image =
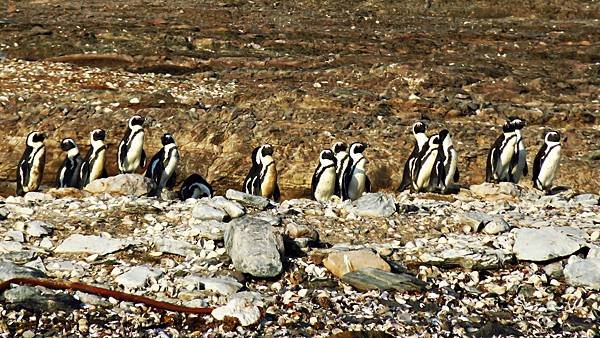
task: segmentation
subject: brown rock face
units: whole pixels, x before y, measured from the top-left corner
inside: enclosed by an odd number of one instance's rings
[[[345,274],[349,272],[357,271],[363,268],[371,267],[386,271],[391,271],[390,265],[376,254],[369,250],[356,250],[354,251],[344,251],[331,253],[323,262],[324,265],[331,273],[340,278]]]
[[[135,113],[146,116],[146,151],[150,157],[160,148],[160,137],[165,131],[174,134],[181,152],[178,183],[195,171],[207,179],[220,195],[228,188],[240,189],[249,168],[251,148],[263,143],[273,143],[282,198],[309,196],[310,182],[319,152],[338,140],[367,142],[368,172],[375,190],[393,190],[400,184],[402,165],[412,149],[411,125],[417,118],[429,121],[430,134],[447,127],[453,135],[463,185],[483,182],[486,155],[506,116],[519,115],[529,123],[523,133],[531,164],[546,128],[558,129],[565,138],[563,156],[555,184],[593,192],[600,191],[598,151],[600,132],[597,128],[600,108],[599,57],[600,23],[589,18],[599,18],[600,4],[576,0],[566,7],[543,1],[473,2],[409,1],[350,2],[328,1],[239,2],[231,5],[190,1],[156,2],[151,6],[137,0],[115,4],[93,0],[84,2],[63,1],[59,6],[41,6],[34,2],[20,2],[16,10],[0,21],[0,40],[12,43],[0,46],[0,180],[13,182],[27,133],[34,129],[49,133],[44,184],[52,183],[63,157],[58,145],[63,137],[74,137],[84,155],[89,145],[89,132],[95,128],[106,128],[108,174],[116,174],[116,152],[128,118]],[[15,192],[1,190],[2,195]]]

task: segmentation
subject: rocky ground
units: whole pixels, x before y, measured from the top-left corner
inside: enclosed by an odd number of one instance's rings
[[[149,186],[140,175],[122,175],[99,181],[84,191],[64,189],[0,199],[0,281],[19,276],[46,277],[90,284],[183,305],[217,307],[210,316],[187,315],[151,309],[143,305],[92,296],[81,292],[51,291],[40,287],[15,286],[4,292],[0,306],[0,333],[6,337],[47,335],[184,337],[189,336],[328,336],[346,331],[384,332],[392,336],[453,335],[466,336],[597,336],[600,332],[600,216],[599,195],[566,192],[544,197],[537,191],[507,183],[477,185],[441,199],[429,194],[369,194],[352,203],[335,201],[325,204],[303,199],[291,199],[278,204],[231,190],[223,197],[184,201],[143,197]]]

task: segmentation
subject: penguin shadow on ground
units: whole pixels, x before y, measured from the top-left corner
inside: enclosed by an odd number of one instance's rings
[[[557,186],[550,189],[545,193],[548,195],[555,195],[571,190],[569,187],[563,186]]]

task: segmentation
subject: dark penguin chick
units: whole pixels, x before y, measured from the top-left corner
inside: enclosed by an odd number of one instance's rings
[[[533,167],[533,174],[532,179],[534,187],[541,190],[548,191],[552,188],[553,181],[558,168],[561,154],[561,141],[560,134],[556,131],[550,131],[545,134],[544,143],[538,152],[534,160]]]
[[[145,176],[151,179],[155,184],[155,188],[149,192],[149,196],[159,196],[163,188],[168,187],[173,187],[176,179],[176,169],[179,159],[179,152],[175,141],[172,135],[166,132],[161,138],[161,142],[163,146],[152,158],[146,171]]]
[[[429,188],[431,176],[434,170],[440,145],[439,136],[437,134],[430,137],[425,145],[424,145],[415,162],[411,173],[412,179],[413,190],[417,192],[423,191]]]
[[[428,140],[428,136],[426,134],[427,127],[424,123],[420,122],[416,122],[412,127],[412,132],[415,139],[414,145],[411,153],[407,159],[404,165],[402,180],[400,185],[397,191],[403,191],[411,188],[412,183],[411,180],[411,173],[417,160],[418,155]]]
[[[346,143],[342,142],[337,142],[332,146],[332,150],[335,156],[336,160],[336,178],[335,195],[342,197],[341,190],[342,192],[343,179],[343,175],[347,167],[349,160],[349,155],[347,151],[348,147]]]
[[[344,200],[348,199],[355,200],[362,196],[363,193],[370,192],[371,184],[366,172],[366,168],[365,167],[368,162],[363,154],[368,145],[358,142],[350,144],[349,155],[349,161],[344,174],[344,184],[342,188],[342,199]]]
[[[144,138],[144,133],[143,124],[145,120],[142,116],[137,115],[130,118],[128,122],[127,130],[122,140],[120,141],[118,151],[118,166],[120,173],[134,173],[138,168],[146,166],[146,155],[143,148]]]
[[[185,179],[180,189],[180,196],[181,200],[185,200],[189,198],[193,198],[198,199],[205,197],[211,198],[213,195],[213,190],[211,186],[203,177],[198,174],[193,174]]]
[[[459,179],[459,173],[457,167],[458,156],[453,144],[452,138],[448,130],[444,129],[438,134],[439,142],[436,162],[434,172],[430,181],[430,191],[438,191],[442,193],[447,193]]]
[[[336,182],[336,163],[337,161],[334,152],[331,150],[323,150],[319,156],[319,162],[312,177],[311,184],[311,195],[316,201],[323,202],[328,202],[334,194]]]
[[[79,187],[79,182],[80,172],[83,161],[78,148],[74,140],[70,138],[66,138],[61,141],[61,149],[66,152],[66,156],[61,166],[58,171],[56,184],[58,188],[71,187]]]
[[[18,164],[17,171],[17,180],[16,195],[22,196],[29,192],[37,191],[39,188],[42,181],[45,164],[45,147],[44,142],[46,135],[39,132],[30,132],[27,137],[25,150]]]
[[[273,147],[269,144],[264,144],[254,149],[252,153],[252,166],[249,173],[246,178],[244,185],[245,192],[254,195],[265,197],[279,202],[280,194],[277,178],[277,174],[276,165],[273,158]]]
[[[105,131],[101,129],[95,129],[90,134],[90,147],[86,156],[85,157],[81,166],[79,186],[82,188],[93,181],[100,178],[104,178],[108,176],[105,168],[106,146],[104,142],[106,135]]]
[[[525,127],[526,123],[525,121],[517,117],[511,117],[509,123],[514,127],[516,140],[513,157],[510,165],[509,174],[509,181],[514,183],[518,183],[522,177],[528,175],[528,169],[526,157],[527,157],[527,153],[521,132],[521,130]]]
[[[486,164],[486,182],[493,182],[495,183],[509,181],[510,165],[515,155],[514,150],[517,143],[517,137],[515,133],[515,125],[511,124],[508,122],[503,125],[503,134],[498,137],[490,149],[488,153]]]

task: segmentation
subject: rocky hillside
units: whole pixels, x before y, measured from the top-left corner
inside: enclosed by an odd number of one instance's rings
[[[325,337],[347,331],[363,332],[338,337],[423,336],[424,332],[446,336],[571,336],[598,337],[600,312],[600,196],[567,191],[551,196],[541,196],[537,191],[506,183],[477,185],[450,197],[422,194],[368,194],[354,202],[320,204],[306,199],[292,199],[275,206],[265,199],[229,190],[224,197],[189,201],[157,200],[139,196],[148,192],[148,185],[141,176],[122,175],[104,180],[89,192],[65,189],[0,199],[0,283],[14,277],[46,277],[61,281],[79,282],[186,306],[215,308],[209,315],[188,315],[157,310],[144,305],[95,296],[79,291],[57,291],[31,286],[13,286],[2,293],[0,304],[0,335],[31,337],[38,335],[186,337],[195,336],[308,336]]]
[[[366,2],[294,1],[211,2],[195,1],[58,2],[58,1],[12,2],[0,10],[0,135],[0,179],[4,196],[12,192],[16,166],[27,134],[32,128],[50,133],[46,183],[52,183],[61,159],[58,144],[63,137],[73,137],[86,149],[90,130],[97,128],[107,129],[111,175],[115,172],[115,153],[128,117],[135,113],[148,116],[146,150],[150,153],[157,151],[161,134],[168,131],[174,134],[182,149],[181,180],[189,173],[200,172],[222,193],[228,188],[239,188],[250,163],[249,154],[253,146],[268,142],[274,144],[283,198],[306,196],[319,150],[338,140],[368,142],[369,172],[376,190],[393,190],[400,182],[400,169],[412,146],[409,126],[417,119],[429,120],[431,132],[447,126],[453,133],[460,156],[459,168],[464,186],[483,181],[485,155],[506,116],[519,115],[529,123],[523,134],[532,160],[546,128],[557,129],[566,136],[562,165],[556,183],[582,191],[600,192],[598,161],[600,90],[598,2],[574,1],[567,5],[543,1],[508,1],[500,7],[494,1],[370,1]]]

